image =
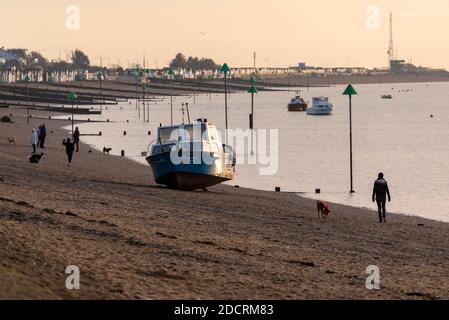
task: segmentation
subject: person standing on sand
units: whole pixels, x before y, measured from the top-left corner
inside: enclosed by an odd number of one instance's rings
[[[37,153],[36,152],[36,148],[38,140],[38,136],[36,130],[34,129],[32,129],[31,140],[31,142],[30,140],[33,150],[33,154]]]
[[[39,145],[38,147],[42,149],[45,149],[46,130],[45,124],[44,124],[39,127]]]
[[[66,149],[66,153],[68,158],[68,164],[69,168],[71,165],[74,149],[74,143],[72,143],[70,138],[66,138],[68,139],[64,139],[62,144],[64,145]]]
[[[387,195],[388,197],[388,202],[390,202],[391,198],[387,182],[384,178],[384,174],[379,172],[378,177],[378,178],[374,183],[372,198],[372,202],[377,202],[379,218],[379,222],[382,223],[386,223],[386,205]]]
[[[80,131],[79,131],[78,127],[76,127],[73,135],[74,144],[76,145],[76,152],[79,152]]]

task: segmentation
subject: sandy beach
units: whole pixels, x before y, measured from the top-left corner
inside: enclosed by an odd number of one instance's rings
[[[208,192],[179,192],[155,185],[150,168],[120,157],[108,156],[82,145],[79,153],[75,154],[72,167],[67,167],[65,153],[61,143],[67,134],[60,128],[68,124],[59,120],[45,121],[48,133],[44,158],[39,165],[28,163],[27,156],[31,153],[30,132],[44,121],[33,118],[27,127],[23,109],[0,109],[0,116],[13,114],[14,124],[0,123],[0,299],[400,299],[449,299],[449,224],[401,215],[390,215],[387,225],[379,225],[376,211],[331,204],[331,215],[327,221],[317,220],[316,202],[294,194],[267,192],[221,186],[210,188]],[[81,273],[81,290],[70,291],[65,288],[65,268],[70,265],[79,266]],[[381,290],[369,290],[365,288],[366,267],[373,264],[380,268]],[[16,137],[16,144],[9,144],[6,139],[11,136]],[[49,118],[47,113],[36,111],[33,115]]]

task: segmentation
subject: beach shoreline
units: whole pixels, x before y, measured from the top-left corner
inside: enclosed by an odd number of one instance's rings
[[[152,180],[150,168],[121,157],[103,155],[82,143],[80,154],[75,154],[73,167],[67,168],[62,140],[67,134],[62,128],[67,122],[59,120],[45,120],[49,132],[47,148],[42,163],[36,166],[27,162],[26,157],[30,152],[29,129],[23,116],[24,110],[2,109],[0,117],[13,112],[15,124],[0,123],[0,241],[6,245],[0,248],[0,283],[7,284],[0,289],[0,299],[65,299],[322,299],[433,299],[448,298],[449,284],[445,279],[449,268],[449,224],[412,216],[390,213],[388,225],[378,225],[376,211],[331,203],[331,216],[327,222],[319,221],[316,216],[316,201],[296,195],[222,186],[210,188],[209,192],[180,192],[156,186]],[[82,277],[82,290],[70,291],[65,288],[65,268],[69,265],[79,265]],[[377,264],[381,271],[381,290],[371,291],[365,288],[366,267]],[[31,126],[37,127],[49,113],[37,112],[41,119],[31,118]],[[7,144],[7,136],[16,136],[16,144]]]

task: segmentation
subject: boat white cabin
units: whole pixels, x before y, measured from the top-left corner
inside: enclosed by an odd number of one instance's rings
[[[306,111],[307,115],[331,115],[333,110],[333,105],[329,102],[329,98],[327,97],[314,97],[312,100],[312,106],[308,108],[307,109]]]

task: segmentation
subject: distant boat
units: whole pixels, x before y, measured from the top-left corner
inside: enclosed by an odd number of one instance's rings
[[[388,94],[384,95],[382,95],[381,98],[384,99],[393,99],[392,95]]]
[[[299,96],[295,96],[297,97],[292,98],[289,104],[288,105],[288,111],[293,112],[302,112],[306,111],[307,107],[307,103]]]
[[[174,189],[190,191],[201,189],[234,179],[236,158],[232,147],[228,145],[222,144],[215,126],[207,123],[206,119],[201,119],[191,124],[182,124],[171,126],[162,126],[158,128],[157,139],[149,148],[149,155],[146,159],[152,169],[156,183],[167,186]]]
[[[333,105],[329,102],[329,98],[327,97],[314,97],[312,100],[312,106],[308,108],[307,109],[306,111],[307,115],[331,115],[333,110]]]

